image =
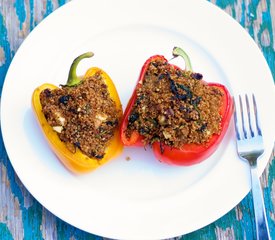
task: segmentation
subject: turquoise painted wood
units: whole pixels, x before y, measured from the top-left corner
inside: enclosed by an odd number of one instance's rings
[[[1,136],[0,141],[0,177],[1,181],[0,188],[0,239],[6,240],[15,239],[75,239],[79,240],[94,239],[104,239],[101,237],[93,235],[80,230],[70,225],[59,219],[49,212],[35,200],[25,188],[15,173],[7,156]],[[35,27],[39,22],[56,9],[67,2],[69,0],[0,0],[0,86],[1,90],[10,63],[20,45],[27,36]],[[274,41],[275,31],[275,0],[211,0],[211,2],[221,8],[238,21],[251,36],[262,50],[272,72],[275,79],[275,45]],[[255,226],[253,220],[253,207],[251,194],[248,194],[237,206],[224,216],[213,223],[201,229],[189,234],[175,238],[184,240],[203,239],[255,239]],[[267,215],[271,233],[272,239],[275,239],[275,159],[273,154],[270,159],[269,164],[261,178],[267,210]]]

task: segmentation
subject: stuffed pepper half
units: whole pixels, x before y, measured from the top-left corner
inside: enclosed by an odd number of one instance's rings
[[[203,80],[202,74],[193,72],[188,55],[181,48],[174,48],[173,53],[174,57],[181,56],[185,59],[185,70],[171,64],[162,55],[155,55],[148,59],[143,66],[137,85],[127,106],[121,127],[120,133],[123,144],[127,146],[138,146],[151,145],[154,153],[158,160],[169,164],[186,166],[198,163],[210,156],[215,150],[225,134],[229,124],[233,108],[232,99],[229,92],[225,86],[217,83],[208,83]]]
[[[72,64],[70,69],[67,83],[58,87],[51,84],[44,84],[34,90],[32,97],[32,106],[38,121],[47,140],[55,153],[64,165],[72,171],[78,173],[87,172],[95,169],[120,153],[122,149],[122,145],[119,136],[119,130],[118,130],[122,115],[122,109],[119,97],[115,87],[110,77],[102,70],[96,67],[89,68],[84,77],[77,76],[76,69],[79,62],[84,58],[92,57],[93,53],[88,52],[77,57]]]

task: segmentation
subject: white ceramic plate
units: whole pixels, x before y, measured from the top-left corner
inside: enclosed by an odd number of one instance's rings
[[[7,74],[3,90],[1,115],[3,136],[8,155],[16,172],[23,183],[35,198],[49,210],[60,218],[73,225],[88,232],[106,237],[124,239],[155,239],[166,238],[184,234],[200,228],[219,218],[234,207],[250,190],[248,166],[236,156],[233,125],[231,124],[228,132],[220,147],[214,155],[206,161],[193,167],[175,167],[162,164],[155,160],[150,149],[126,148],[121,156],[92,173],[82,176],[76,176],[67,171],[51,151],[42,135],[31,109],[31,96],[34,88],[45,82],[50,82],[57,85],[65,83],[70,64],[77,55],[89,50],[95,53],[94,58],[85,60],[79,66],[79,75],[91,66],[98,66],[108,73],[116,84],[124,109],[135,85],[141,66],[148,57],[155,54],[162,54],[170,59],[173,46],[180,46],[188,52],[192,60],[194,70],[203,73],[205,80],[224,83],[234,94],[238,92],[254,92],[257,98],[265,137],[266,153],[262,158],[259,168],[261,174],[268,161],[274,140],[274,114],[269,114],[275,96],[272,77],[264,58],[254,42],[238,24],[215,6],[206,1],[170,0],[135,1],[119,0],[79,0],[70,2],[56,11],[39,24],[23,43],[13,60]],[[183,65],[183,61],[179,61],[177,65]],[[126,161],[128,155],[132,160]]]

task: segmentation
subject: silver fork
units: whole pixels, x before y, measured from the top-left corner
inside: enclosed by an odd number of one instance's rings
[[[260,240],[270,239],[270,236],[263,197],[260,183],[257,171],[257,161],[259,157],[263,154],[264,150],[263,140],[262,133],[259,123],[256,102],[254,94],[252,94],[252,107],[249,98],[247,94],[245,96],[244,104],[241,96],[239,94],[239,99],[234,99],[235,109],[234,113],[235,131],[236,129],[237,147],[238,155],[249,163],[250,168],[251,172],[251,184],[253,200],[255,218],[257,239]],[[247,114],[244,113],[246,110]]]

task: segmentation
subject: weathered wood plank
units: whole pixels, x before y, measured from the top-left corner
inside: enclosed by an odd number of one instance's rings
[[[82,231],[68,224],[54,216],[36,201],[25,188],[15,173],[7,157],[3,143],[0,137],[0,177],[1,181],[0,188],[0,239],[95,239],[103,239]],[[2,87],[6,72],[12,59],[18,48],[33,28],[55,9],[69,1],[70,0],[0,0],[0,86]],[[210,0],[215,4],[225,11],[234,18],[245,28],[261,49],[268,63],[274,78],[275,76],[275,45],[274,41],[275,31],[275,2],[272,0]],[[223,217],[211,224],[197,231],[178,238],[179,239],[255,239],[255,228],[253,220],[254,215],[253,210],[251,193],[247,195],[238,206],[233,209]],[[261,179],[265,197],[269,224],[270,224],[271,234],[275,240],[275,162],[274,153]]]

